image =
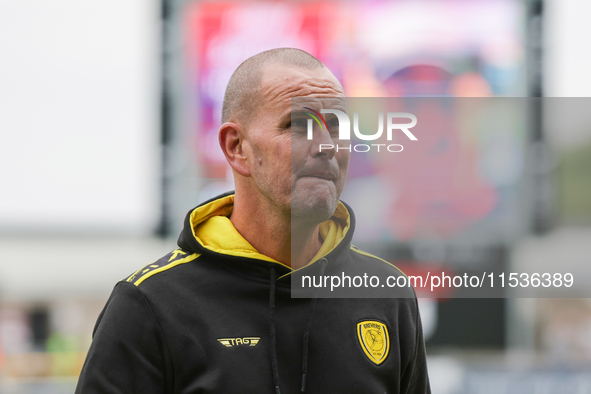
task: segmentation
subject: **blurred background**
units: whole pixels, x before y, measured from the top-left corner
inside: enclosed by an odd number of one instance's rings
[[[466,97],[550,97],[527,100],[527,111],[517,111],[503,132],[480,135],[474,142],[458,135],[460,150],[442,152],[461,159],[437,162],[452,171],[474,167],[480,175],[478,201],[489,201],[465,216],[451,216],[448,225],[440,228],[429,223],[429,198],[411,206],[416,196],[403,194],[389,211],[397,224],[378,243],[363,230],[357,243],[413,273],[433,264],[484,270],[500,266],[515,272],[591,268],[591,100],[591,52],[588,44],[591,3],[569,0],[230,1],[129,0],[0,0],[0,170],[3,188],[0,221],[0,393],[72,393],[89,344],[94,323],[115,283],[174,248],[185,212],[202,201],[232,188],[231,172],[216,144],[223,93],[232,71],[247,57],[275,47],[300,47],[322,60],[342,83],[349,97],[427,96]],[[591,300],[586,298],[528,299],[421,299],[433,393],[591,393]],[[363,163],[352,161],[349,185],[379,182],[379,173],[364,171]],[[363,197],[351,187],[342,196],[358,213]],[[570,113],[578,120],[565,124],[555,115]],[[402,175],[396,187],[407,191]],[[575,280],[591,280],[585,271]],[[471,196],[458,195],[456,205]]]

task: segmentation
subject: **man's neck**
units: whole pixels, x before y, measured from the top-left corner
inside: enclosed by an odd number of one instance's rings
[[[303,223],[293,223],[290,213],[281,212],[266,200],[262,199],[256,199],[254,205],[252,199],[248,199],[248,203],[237,193],[234,200],[234,208],[230,220],[236,229],[251,245],[261,253],[295,269],[305,266],[315,256],[322,244],[319,238],[319,224]]]

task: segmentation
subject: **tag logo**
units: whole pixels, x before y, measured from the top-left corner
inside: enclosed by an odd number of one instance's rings
[[[217,339],[221,344],[227,347],[231,347],[241,345],[251,346],[256,346],[260,340],[260,337],[244,337],[242,338],[223,338]]]
[[[380,322],[368,320],[369,321],[363,321],[357,324],[357,334],[362,348],[367,357],[373,362],[378,365],[382,363],[388,356],[390,345],[389,337],[386,325]]]

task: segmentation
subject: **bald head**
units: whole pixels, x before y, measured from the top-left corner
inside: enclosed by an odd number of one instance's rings
[[[223,102],[222,117],[222,123],[230,121],[236,121],[245,124],[250,120],[252,115],[256,114],[261,103],[260,87],[263,74],[264,68],[272,64],[279,64],[294,67],[309,69],[324,68],[325,66],[318,59],[306,52],[298,49],[290,48],[279,48],[266,51],[253,56],[244,61],[235,71],[231,77],[226,89]]]

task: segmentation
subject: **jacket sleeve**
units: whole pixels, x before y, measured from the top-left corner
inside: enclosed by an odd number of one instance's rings
[[[422,327],[418,306],[418,302],[415,297],[416,309],[416,326],[415,347],[413,357],[409,362],[403,373],[401,381],[401,393],[414,394],[431,394],[427,366],[425,346]]]
[[[92,343],[83,367],[76,390],[76,394],[88,394],[99,393],[120,394],[139,393],[146,394],[167,392],[167,385],[171,384],[170,374],[172,369],[168,351],[162,330],[147,300],[141,290],[133,284],[120,282],[115,287],[95,326]]]

